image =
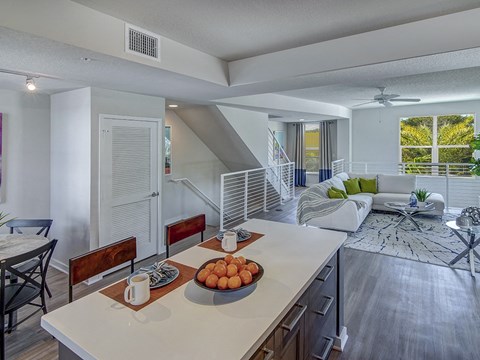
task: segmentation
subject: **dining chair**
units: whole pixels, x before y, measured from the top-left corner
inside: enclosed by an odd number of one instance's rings
[[[166,226],[166,257],[168,258],[170,255],[170,246],[196,234],[201,233],[201,243],[204,239],[204,232],[206,229],[206,219],[205,214],[201,214],[167,225]]]
[[[51,227],[53,220],[51,219],[15,219],[8,221],[5,225],[10,228],[10,234],[24,234],[25,228],[34,228],[38,229],[35,234],[36,235],[47,237]],[[23,264],[19,265],[19,271],[24,272],[28,271],[30,268],[34,267],[39,263],[38,259],[33,259]],[[47,283],[45,289],[51,299],[52,295]],[[39,270],[41,273],[42,269],[40,266]]]
[[[0,360],[6,359],[5,350],[5,332],[11,332],[11,330],[33,316],[41,310],[46,314],[47,308],[45,298],[45,289],[47,272],[49,263],[57,242],[56,238],[48,243],[36,249],[26,253],[5,259],[0,261],[0,348]],[[20,321],[13,324],[11,320],[13,313],[26,305],[30,305],[38,308]],[[38,259],[37,266],[25,272],[19,271],[18,265],[32,259]],[[10,274],[16,276],[17,282],[13,283],[7,283],[7,275]],[[5,327],[5,318],[8,314],[9,322]],[[34,301],[40,298],[40,303]]]
[[[52,219],[14,219],[9,221],[5,225],[10,228],[10,234],[13,234],[15,232],[19,234],[23,234],[22,228],[39,228],[35,235],[40,235],[48,238],[48,234],[53,221]]]
[[[129,261],[132,274],[134,270],[134,260],[137,256],[136,239],[135,237],[130,237],[125,239],[97,249],[91,251],[82,255],[69,259],[69,302],[73,302],[73,286],[92,277],[100,274],[119,265],[123,264]]]

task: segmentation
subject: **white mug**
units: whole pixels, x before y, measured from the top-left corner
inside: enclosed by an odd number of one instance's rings
[[[226,231],[223,236],[222,243],[222,247],[224,251],[231,252],[236,250],[237,248],[237,233],[232,231]]]
[[[146,273],[141,273],[130,278],[129,284],[126,288],[124,294],[124,301],[133,305],[141,305],[147,302],[150,298],[150,284],[149,275]]]

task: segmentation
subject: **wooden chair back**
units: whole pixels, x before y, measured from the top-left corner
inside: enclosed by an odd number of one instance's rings
[[[35,235],[41,235],[47,237],[51,226],[53,221],[52,219],[14,219],[9,221],[5,225],[10,228],[10,234],[13,234],[15,232],[19,234],[23,234],[22,228],[39,228]]]
[[[203,233],[206,229],[206,219],[205,214],[201,214],[196,216],[173,223],[166,226],[166,257],[169,258],[169,248],[170,246],[198,233],[201,233],[201,243],[204,240]]]
[[[136,239],[135,237],[130,237],[120,241],[91,251],[87,253],[70,259],[69,262],[69,302],[73,302],[73,286],[92,277],[100,274],[110,269],[127,262],[130,261],[131,272],[134,272],[134,260],[137,256]]]

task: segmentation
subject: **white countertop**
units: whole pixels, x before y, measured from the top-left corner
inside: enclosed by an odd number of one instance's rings
[[[248,359],[278,323],[307,287],[320,270],[347,239],[344,233],[254,219],[240,225],[245,229],[266,235],[238,252],[264,266],[264,275],[256,285],[234,293],[222,294],[201,289],[190,281],[139,311],[134,311],[97,292],[89,295],[43,316],[40,324],[68,348],[84,359],[156,359],[183,360]],[[195,246],[170,259],[196,268],[211,258],[223,256],[223,253]]]

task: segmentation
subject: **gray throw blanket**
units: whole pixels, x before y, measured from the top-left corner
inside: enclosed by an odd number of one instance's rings
[[[309,188],[302,193],[299,199],[297,207],[297,224],[304,224],[313,218],[325,216],[334,212],[342,206],[348,201],[352,201],[356,203],[357,209],[363,208],[367,205],[364,202],[351,199],[331,199],[325,196],[326,192],[330,186],[325,184],[319,184]]]

